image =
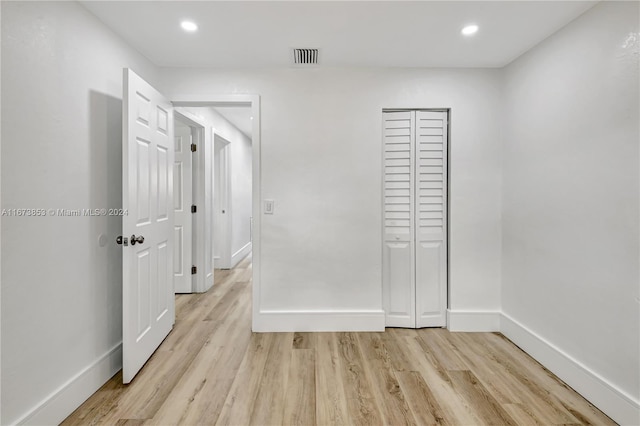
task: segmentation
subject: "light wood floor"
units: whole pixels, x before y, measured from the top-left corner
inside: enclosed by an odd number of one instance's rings
[[[250,330],[251,294],[251,259],[247,259],[232,271],[216,271],[216,287],[208,293],[176,296],[176,327],[131,384],[121,385],[121,373],[115,376],[64,421],[64,425],[115,424],[209,425],[220,424],[243,425],[317,424],[402,425],[408,424],[429,425],[591,424],[606,425],[615,423],[505,338],[498,333],[451,333],[443,329],[388,329],[383,333],[280,333],[252,334]]]

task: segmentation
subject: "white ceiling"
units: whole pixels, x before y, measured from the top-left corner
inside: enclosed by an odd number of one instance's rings
[[[292,1],[287,2],[265,1],[83,1],[82,4],[155,64],[162,67],[290,67],[291,47],[321,48],[321,66],[396,67],[499,67],[504,66],[597,3],[582,1]],[[459,32],[467,23],[477,23],[481,28],[475,37],[465,38]],[[185,19],[194,20],[201,27],[197,33],[185,33],[178,24]]]
[[[244,106],[236,107],[238,106],[226,106],[224,107],[214,107],[215,110],[230,122],[250,139],[252,136],[252,127],[251,108]]]

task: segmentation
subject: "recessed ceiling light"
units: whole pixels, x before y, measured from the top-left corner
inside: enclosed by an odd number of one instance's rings
[[[469,36],[475,34],[478,30],[479,29],[478,25],[472,24],[473,25],[468,25],[464,27],[461,31],[462,34],[466,36]]]
[[[182,21],[181,24],[182,29],[188,32],[193,32],[197,31],[198,27],[199,26],[195,23],[191,21]]]

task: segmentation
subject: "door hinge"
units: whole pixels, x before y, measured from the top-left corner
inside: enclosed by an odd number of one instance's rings
[[[197,147],[195,143],[192,143],[191,146],[191,152],[195,152],[197,151]]]
[[[197,268],[196,266],[192,266],[191,269],[191,274],[194,275],[197,273]]]
[[[196,213],[197,211],[197,207],[196,205],[192,205],[191,208],[191,213]]]

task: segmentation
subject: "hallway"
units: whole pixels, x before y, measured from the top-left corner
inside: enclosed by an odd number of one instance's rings
[[[216,286],[206,294],[177,295],[175,328],[130,385],[122,385],[120,373],[115,376],[64,421],[63,425],[114,424],[206,425],[327,424],[450,424],[616,424],[499,333],[451,333],[444,329],[389,329],[384,333],[251,333],[251,260],[249,256],[232,270],[216,271]]]

